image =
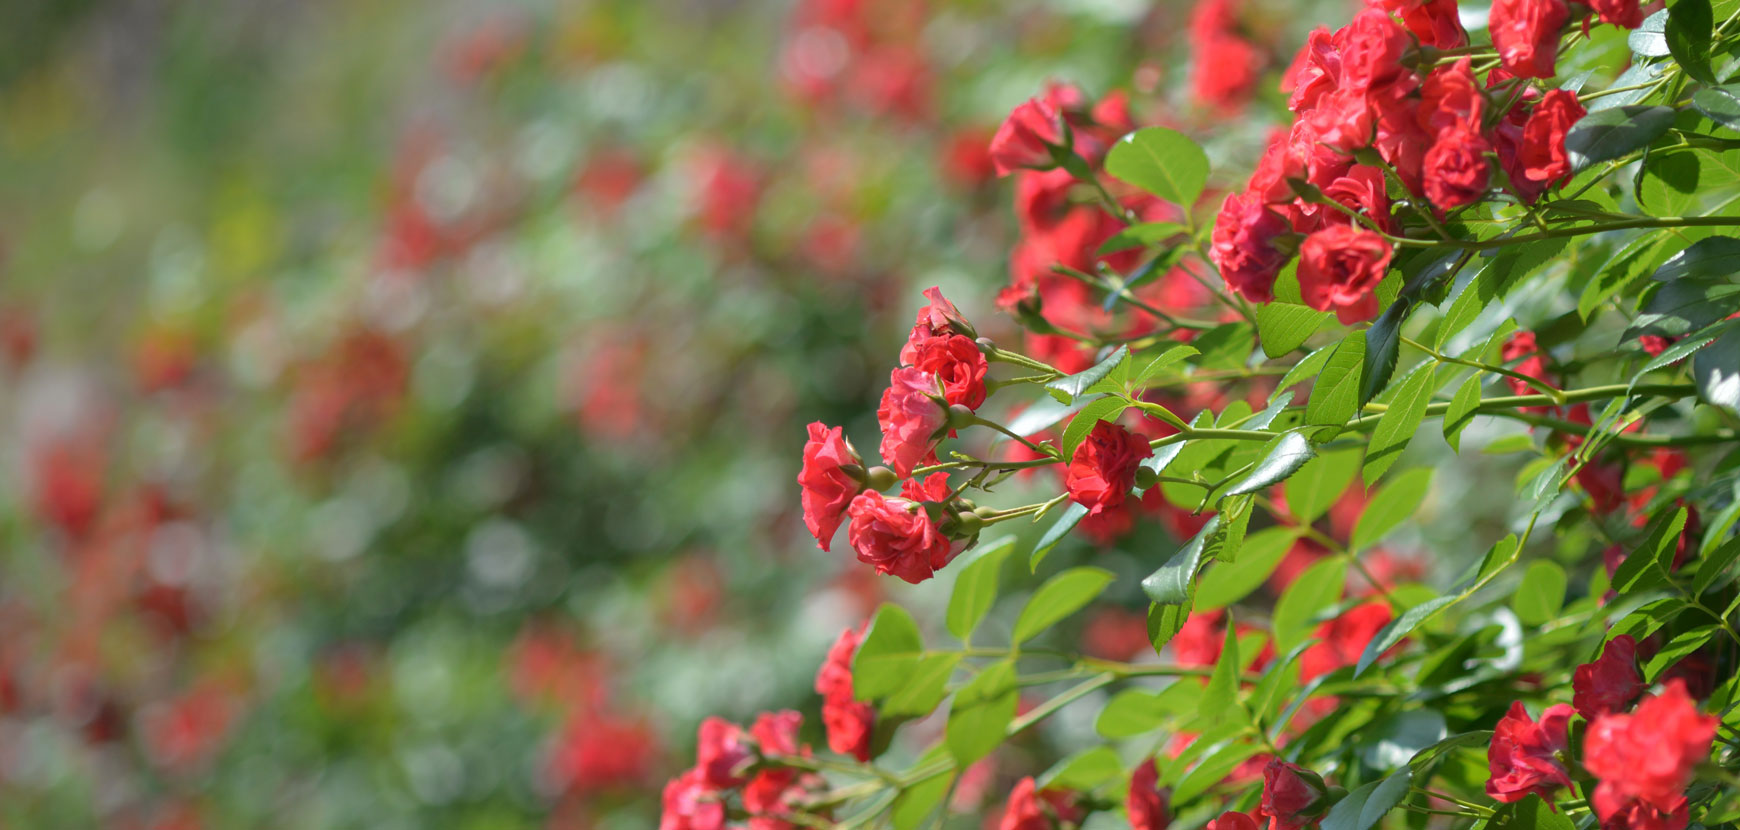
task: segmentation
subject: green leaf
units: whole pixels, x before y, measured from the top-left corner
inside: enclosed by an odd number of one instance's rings
[[[1656,91],[1647,85],[1658,79],[1664,70],[1665,63],[1645,61],[1633,61],[1629,68],[1608,85],[1608,90],[1621,90],[1590,101],[1587,108],[1591,111],[1636,103]],[[1655,33],[1647,33],[1643,36],[1660,42],[1660,47],[1665,55],[1665,40],[1658,29]]]
[[[1179,132],[1161,127],[1146,127],[1124,136],[1111,147],[1106,156],[1105,169],[1108,174],[1188,210],[1192,208],[1203,190],[1210,169],[1207,156],[1193,140]]]
[[[1037,544],[1030,558],[1030,571],[1035,572],[1045,557],[1086,515],[1089,510],[1085,506],[1072,502],[1065,508],[1056,521],[1050,526]]]
[[[1340,344],[1330,344],[1314,350],[1288,370],[1281,380],[1271,398],[1273,400],[1294,385],[1319,372]]]
[[[1350,550],[1363,550],[1380,540],[1392,530],[1413,515],[1423,501],[1429,487],[1432,472],[1431,468],[1415,468],[1399,475],[1372,496],[1355,526],[1350,543]]]
[[[1153,649],[1158,654],[1174,636],[1178,634],[1187,620],[1192,608],[1192,603],[1188,601],[1181,605],[1150,603],[1147,615],[1147,633]]]
[[[1644,665],[1644,676],[1647,682],[1660,682],[1664,672],[1685,658],[1702,648],[1710,639],[1723,630],[1721,625],[1711,624],[1680,632],[1659,649]]]
[[[1634,379],[1639,379],[1651,372],[1665,367],[1677,362],[1707,346],[1730,331],[1740,330],[1740,321],[1729,321],[1725,320],[1712,325],[1684,337],[1647,362],[1634,374]]]
[[[1197,706],[1197,715],[1209,725],[1219,724],[1221,716],[1229,710],[1237,699],[1238,691],[1238,678],[1241,665],[1236,628],[1229,613],[1226,621],[1223,648]]]
[[[992,664],[956,693],[945,728],[945,744],[959,767],[964,767],[986,756],[1003,742],[1007,728],[1015,715],[1019,698],[1015,663],[1012,657]]]
[[[1402,326],[1412,307],[1412,300],[1401,299],[1391,305],[1372,325],[1366,335],[1366,348],[1360,396],[1358,403],[1362,406],[1376,397],[1389,383],[1397,361]]]
[[[1680,337],[1715,322],[1740,308],[1740,285],[1722,280],[1682,279],[1659,285],[1622,337],[1622,341],[1634,339],[1645,334]]]
[[[1153,602],[1164,605],[1183,605],[1191,600],[1195,575],[1205,557],[1204,553],[1220,529],[1222,521],[1221,514],[1210,519],[1194,537],[1165,563],[1142,581],[1141,588]]]
[[[1009,420],[1005,425],[1013,433],[1025,436],[1033,435],[1054,425],[1065,418],[1078,412],[1092,401],[1085,399],[1077,400],[1066,404],[1050,398],[1040,398]]]
[[[917,663],[923,648],[920,632],[910,614],[898,605],[884,603],[879,608],[853,660],[854,697],[863,702],[885,696],[900,689]]]
[[[1591,112],[1573,126],[1564,137],[1564,147],[1574,171],[1581,171],[1596,163],[1617,158],[1648,145],[1665,134],[1674,123],[1675,113],[1672,108],[1660,106],[1630,105],[1610,108]]]
[[[1368,486],[1382,476],[1400,456],[1419,427],[1434,389],[1432,382],[1434,367],[1430,365],[1421,370],[1411,373],[1401,386],[1378,421],[1371,438],[1363,468],[1363,478]]]
[[[1117,419],[1129,405],[1124,399],[1109,396],[1094,400],[1073,417],[1063,432],[1060,443],[1060,450],[1064,459],[1072,459],[1077,449],[1100,421],[1111,421]]]
[[[1411,608],[1400,617],[1390,622],[1367,645],[1357,663],[1353,676],[1357,678],[1381,655],[1400,642],[1421,624],[1441,610],[1458,601],[1459,595],[1439,596]]]
[[[1740,130],[1740,96],[1736,95],[1732,87],[1708,87],[1695,91],[1691,97],[1692,106],[1716,123],[1734,130]]]
[[[1173,341],[1166,344],[1132,380],[1134,386],[1141,387],[1172,365],[1200,353],[1197,348]]]
[[[1298,537],[1296,529],[1282,527],[1271,527],[1250,535],[1245,539],[1240,559],[1236,565],[1221,563],[1211,567],[1199,578],[1196,590],[1195,604],[1197,609],[1207,611],[1224,607],[1238,601],[1253,591],[1265,581],[1290,549]]]
[[[973,631],[995,603],[999,587],[999,578],[1004,561],[1015,545],[1016,537],[1008,536],[982,547],[972,560],[962,567],[953,587],[946,615],[948,630],[963,642],[968,641]]]
[[[1410,767],[1417,772],[1434,759],[1446,752],[1463,747],[1489,747],[1493,733],[1491,730],[1480,730],[1448,736],[1431,746],[1419,750],[1408,762]]]
[[[1727,332],[1708,346],[1695,354],[1692,359],[1692,374],[1703,400],[1713,405],[1720,406],[1735,414],[1740,414],[1740,327],[1731,327]]]
[[[1195,798],[1214,786],[1224,782],[1229,774],[1242,763],[1264,750],[1261,746],[1237,740],[1227,743],[1210,752],[1172,788],[1171,804],[1183,803]]]
[[[1200,334],[1192,340],[1192,345],[1201,351],[1197,364],[1200,369],[1236,369],[1245,365],[1254,348],[1254,335],[1250,326],[1242,322],[1225,323]]]
[[[1264,447],[1263,459],[1248,476],[1226,491],[1227,496],[1254,492],[1284,480],[1295,473],[1315,456],[1309,441],[1299,432],[1288,432],[1271,439]]]
[[[1481,373],[1475,373],[1465,380],[1456,393],[1444,415],[1443,432],[1445,439],[1453,451],[1459,452],[1459,435],[1472,421],[1481,402]]]
[[[1496,297],[1503,277],[1496,269],[1489,267],[1482,269],[1469,283],[1451,304],[1440,324],[1436,338],[1436,348],[1442,350],[1451,337],[1472,323]]]
[[[1253,430],[1261,430],[1269,428],[1291,403],[1293,395],[1289,390],[1271,398],[1268,406],[1245,421],[1239,424],[1239,428]]]
[[[1320,830],[1369,830],[1377,825],[1384,815],[1401,803],[1409,792],[1412,769],[1406,767],[1384,778],[1370,782],[1351,791],[1331,808],[1321,821]]]
[[[1612,575],[1611,588],[1623,596],[1635,590],[1645,590],[1664,580],[1679,537],[1686,524],[1687,510],[1682,506],[1671,515],[1662,517],[1653,524],[1648,538],[1640,545],[1629,552]]]
[[[1159,693],[1141,689],[1124,689],[1111,698],[1100,712],[1095,725],[1096,731],[1105,738],[1115,739],[1131,737],[1152,731],[1164,725],[1167,719],[1192,709],[1200,695],[1201,686],[1194,683],[1175,683]]]
[[[1097,252],[1101,254],[1135,248],[1145,248],[1159,243],[1185,232],[1184,226],[1175,222],[1146,222],[1132,225],[1119,232],[1100,245]]]
[[[1617,251],[1586,285],[1578,300],[1578,313],[1585,320],[1589,319],[1596,309],[1616,295],[1630,290],[1655,264],[1668,249],[1672,237],[1646,234],[1633,240]]]
[[[1710,63],[1710,50],[1714,25],[1713,14],[1709,0],[1675,0],[1668,8],[1669,17],[1665,29],[1666,42],[1670,53],[1690,77],[1707,84],[1717,84]]]
[[[1111,746],[1101,745],[1080,751],[1060,760],[1037,778],[1035,784],[1038,789],[1056,788],[1081,792],[1089,792],[1110,781],[1123,778],[1124,773],[1121,759]]]
[[[1520,801],[1500,805],[1489,819],[1476,826],[1476,830],[1575,830],[1575,823],[1565,816],[1557,812],[1537,794],[1532,793]]]
[[[1323,454],[1308,463],[1282,486],[1288,509],[1294,519],[1303,524],[1309,524],[1325,513],[1348,488],[1360,466],[1359,452],[1349,450]]]
[[[1663,57],[1671,54],[1665,35],[1668,17],[1668,11],[1664,9],[1647,16],[1640,26],[1630,32],[1627,39],[1628,45],[1635,54],[1641,57]]]
[[[1695,597],[1700,596],[1718,581],[1721,576],[1740,556],[1740,536],[1735,536],[1705,556],[1700,563],[1691,587],[1691,595]]]
[[[883,715],[925,716],[934,711],[945,695],[947,681],[962,656],[960,652],[949,652],[923,656],[917,661],[903,686],[887,698],[880,710]]]
[[[1081,567],[1061,572],[1050,579],[1036,591],[1018,618],[1013,631],[1012,639],[1015,644],[1023,643],[1091,602],[1116,578],[1114,574],[1101,568]]]
[[[1306,306],[1277,301],[1260,305],[1257,311],[1257,329],[1263,352],[1271,358],[1280,357],[1299,347],[1330,318],[1331,314],[1314,310]]]
[[[1714,236],[1697,241],[1668,260],[1653,273],[1651,278],[1659,283],[1688,278],[1725,278],[1740,272],[1740,239],[1723,236]]]
[[[1346,577],[1347,564],[1345,558],[1336,556],[1323,558],[1309,567],[1286,588],[1276,605],[1271,624],[1277,650],[1289,649],[1307,637],[1312,629],[1309,624],[1313,616],[1339,601]]]
[[[949,791],[954,779],[953,773],[935,776],[902,788],[894,801],[892,809],[892,820],[896,830],[916,830],[935,810]]]
[[[1352,418],[1359,406],[1360,383],[1366,350],[1365,332],[1353,332],[1338,345],[1319,375],[1311,393],[1305,412],[1306,423],[1311,425],[1340,426]]]
[[[1567,580],[1565,570],[1555,562],[1548,560],[1537,560],[1530,564],[1516,593],[1514,609],[1517,616],[1525,625],[1538,626],[1552,620],[1559,612],[1563,605]]]
[[[1112,370],[1129,358],[1128,346],[1119,346],[1119,348],[1098,363],[1076,374],[1057,379],[1047,383],[1045,387],[1059,402],[1070,403],[1112,372]]]

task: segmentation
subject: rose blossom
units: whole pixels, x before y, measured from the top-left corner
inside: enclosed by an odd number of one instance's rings
[[[935,376],[916,368],[904,367],[892,370],[889,387],[884,393],[877,413],[883,436],[880,449],[885,462],[903,477],[907,476],[931,454],[936,440],[946,426],[947,410],[937,399],[942,394]]]
[[[1647,697],[1631,714],[1604,714],[1591,724],[1584,745],[1584,767],[1600,781],[1591,800],[1604,828],[1629,828],[1633,830],[1671,830],[1687,824],[1687,801],[1683,792],[1692,780],[1693,769],[1708,757],[1719,718],[1700,714],[1681,680],[1669,680],[1660,696]]]
[[[860,561],[874,566],[879,574],[892,574],[914,585],[933,576],[935,572],[948,564],[952,557],[950,540],[939,532],[925,511],[914,502],[903,498],[885,498],[876,491],[864,491],[849,506],[849,541]]]
[[[1302,296],[1306,305],[1321,311],[1335,310],[1342,323],[1351,323],[1370,318],[1377,313],[1376,288],[1387,271],[1391,255],[1390,245],[1377,233],[1345,225],[1331,225],[1313,233],[1301,244],[1298,274]]]
[[[915,324],[900,354],[901,365],[917,366],[917,353],[920,346],[926,339],[960,333],[971,333],[973,329],[956,306],[942,295],[939,287],[933,286],[922,293],[930,302],[918,312]]]
[[[1636,29],[1642,24],[1643,17],[1640,0],[1588,0],[1589,5],[1596,11],[1602,22],[1619,26],[1629,29]]]
[[[746,778],[736,773],[736,769],[751,757],[752,751],[748,737],[740,727],[719,717],[707,717],[699,727],[695,769],[699,772],[704,783],[716,789],[728,789],[743,784]]]
[[[1562,756],[1568,745],[1568,724],[1574,708],[1565,704],[1556,704],[1544,710],[1538,723],[1530,719],[1521,701],[1515,701],[1496,727],[1488,751],[1490,778],[1486,786],[1487,795],[1502,803],[1519,801],[1532,792],[1551,802],[1551,792],[1560,787],[1571,787],[1571,781]]]
[[[1099,421],[1076,449],[1066,475],[1065,486],[1071,500],[1089,509],[1088,515],[1093,516],[1121,507],[1134,484],[1136,472],[1142,460],[1151,456],[1153,452],[1144,438],[1111,421]]]
[[[1464,125],[1454,125],[1440,132],[1423,159],[1423,186],[1428,200],[1442,211],[1461,207],[1478,201],[1488,188],[1492,168],[1487,156],[1492,148],[1477,130]]]
[[[697,768],[688,771],[667,783],[662,793],[662,812],[658,830],[721,830],[725,823],[725,807],[705,781],[701,769]]]
[[[1418,124],[1430,134],[1436,135],[1453,126],[1462,126],[1478,134],[1485,106],[1485,98],[1473,73],[1471,58],[1464,57],[1451,65],[1435,69],[1423,82],[1417,116]]]
[[[1551,78],[1555,73],[1555,60],[1561,31],[1570,16],[1565,0],[1496,0],[1492,5],[1489,20],[1492,42],[1497,49],[1505,69],[1517,78]]]
[[[841,754],[851,755],[861,762],[867,762],[871,758],[870,748],[875,712],[869,704],[853,699],[852,661],[861,642],[861,631],[849,628],[844,630],[831,648],[815,679],[815,691],[824,698],[823,717],[830,749]]]
[[[1072,793],[1054,790],[1038,791],[1033,777],[1026,777],[1017,783],[1011,792],[999,826],[999,830],[1052,830],[1058,820],[1074,822],[1081,818],[1081,811],[1073,803]]]
[[[1158,778],[1157,769],[1153,758],[1147,758],[1138,764],[1132,774],[1126,802],[1127,815],[1132,830],[1165,830],[1170,820],[1164,795],[1156,786]]]
[[[1209,821],[1203,830],[1258,830],[1259,822],[1246,812],[1228,811]]]
[[[1269,830],[1295,830],[1315,823],[1328,808],[1327,787],[1319,775],[1297,765],[1276,759],[1270,761],[1264,770],[1264,782],[1261,805],[1263,813],[1270,817]]]
[[[842,469],[844,465],[856,465],[862,468],[862,460],[844,437],[842,427],[830,428],[819,422],[808,424],[809,437],[803,451],[803,466],[798,477],[805,524],[823,550],[829,550],[832,538],[842,520],[851,501],[864,487],[863,483]]]
[[[985,382],[989,362],[973,340],[962,335],[950,334],[926,339],[917,349],[912,366],[935,377],[942,387],[944,399],[950,404],[959,404],[975,410],[985,402],[987,392]]]
[[[1561,183],[1571,175],[1571,164],[1565,148],[1565,136],[1569,129],[1586,114],[1586,110],[1578,103],[1576,94],[1567,90],[1555,89],[1547,92],[1531,112],[1525,125],[1518,155],[1526,179],[1552,187]]]
[[[1357,13],[1349,24],[1337,33],[1335,42],[1342,60],[1341,81],[1343,88],[1364,92],[1392,83],[1408,73],[1399,61],[1411,43],[1407,33],[1385,10],[1367,8]]]
[[[1240,296],[1252,302],[1270,302],[1273,298],[1273,282],[1289,257],[1274,247],[1274,238],[1292,231],[1287,221],[1265,207],[1261,198],[1253,194],[1228,194],[1220,212],[1213,233],[1211,255],[1228,287]]]
[[[1593,723],[1600,715],[1622,712],[1646,689],[1636,665],[1636,641],[1631,635],[1619,635],[1605,644],[1598,659],[1593,662],[1579,665],[1573,675],[1573,705],[1584,718]]]
[[[990,147],[991,160],[998,175],[1005,176],[1021,168],[1043,169],[1053,166],[1052,147],[1064,144],[1064,123],[1060,109],[1047,97],[1033,98],[1015,108],[999,128],[993,138]]]

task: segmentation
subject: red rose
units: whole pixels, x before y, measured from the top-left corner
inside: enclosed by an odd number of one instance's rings
[[[1378,311],[1375,290],[1387,271],[1392,253],[1390,245],[1378,233],[1345,225],[1331,225],[1310,234],[1301,245],[1298,275],[1302,296],[1306,305],[1321,311],[1335,310],[1341,322],[1352,323],[1372,317]]]
[[[1630,29],[1637,29],[1641,24],[1644,17],[1639,0],[1588,0],[1589,4],[1597,13],[1602,22]]]
[[[1259,823],[1250,815],[1242,812],[1229,811],[1210,821],[1205,825],[1205,830],[1258,830]]]
[[[1334,35],[1327,27],[1319,26],[1310,32],[1307,39],[1284,76],[1281,87],[1282,91],[1290,94],[1288,105],[1291,111],[1299,113],[1313,109],[1322,96],[1338,88],[1342,63],[1339,51],[1335,45]]]
[[[1065,143],[1063,117],[1058,107],[1048,97],[1031,99],[1015,108],[999,128],[993,138],[990,147],[991,160],[998,175],[1005,176],[1019,168],[1046,169],[1055,166],[1051,149]]]
[[[922,479],[912,478],[901,483],[901,497],[914,502],[947,502],[952,491],[948,483],[948,476],[946,472],[935,472]]]
[[[1256,194],[1228,194],[1219,214],[1213,231],[1211,255],[1227,286],[1241,297],[1254,302],[1272,301],[1274,279],[1289,258],[1274,247],[1274,238],[1291,231],[1289,223],[1279,215],[1269,210]]]
[[[1562,183],[1571,175],[1571,166],[1564,144],[1566,133],[1575,123],[1586,115],[1586,110],[1579,104],[1575,93],[1561,89],[1554,89],[1547,92],[1531,113],[1525,125],[1518,154],[1525,178],[1531,182],[1541,183],[1550,188]]]
[[[896,576],[914,585],[932,577],[936,571],[947,565],[952,557],[950,540],[939,532],[925,511],[914,502],[901,498],[887,499],[875,491],[864,491],[854,500],[848,510],[850,517],[849,540],[859,560],[876,568],[879,574]]]
[[[1146,758],[1133,770],[1126,803],[1127,815],[1132,830],[1164,830],[1171,820],[1167,810],[1165,796],[1156,786],[1158,777],[1155,763],[1152,758]]]
[[[1520,801],[1530,793],[1536,793],[1551,803],[1551,792],[1560,787],[1570,787],[1572,782],[1561,756],[1567,749],[1569,719],[1574,710],[1567,704],[1556,704],[1544,710],[1538,723],[1530,719],[1521,701],[1515,701],[1507,713],[1497,724],[1488,751],[1490,778],[1486,786],[1487,795],[1502,803]]]
[[[808,425],[809,437],[803,451],[803,466],[798,477],[805,524],[823,550],[829,550],[832,538],[842,520],[851,501],[865,485],[841,468],[845,465],[856,465],[862,468],[862,460],[844,437],[841,427],[828,428],[818,421]]]
[[[862,762],[868,761],[875,711],[869,704],[854,699],[852,676],[852,660],[861,641],[861,631],[848,628],[844,630],[831,648],[816,677],[815,690],[824,697],[823,718],[830,749],[841,754],[851,755]]]
[[[1491,8],[1489,23],[1492,41],[1499,53],[1503,66],[1512,76],[1520,78],[1551,78],[1555,73],[1555,60],[1561,31],[1570,16],[1566,0],[1495,0]]]
[[[1388,605],[1383,602],[1371,602],[1349,609],[1336,617],[1319,625],[1315,632],[1318,641],[1300,655],[1300,681],[1305,682],[1344,667],[1356,665],[1369,643],[1393,619]]]
[[[918,347],[913,357],[914,367],[935,377],[942,385],[944,399],[950,404],[959,404],[975,410],[984,403],[987,395],[985,381],[988,370],[988,362],[973,339],[957,334],[926,338]]]
[[[1591,723],[1584,745],[1584,767],[1600,780],[1592,802],[1605,827],[1683,827],[1686,820],[1685,789],[1691,781],[1694,767],[1707,760],[1719,718],[1700,714],[1681,681],[1671,679],[1660,696],[1647,697],[1631,714],[1606,714]]]
[[[745,787],[743,793],[744,808],[753,816],[775,817],[789,813],[789,800],[804,792],[798,771],[787,767],[767,766],[756,774]],[[765,712],[759,715],[750,731],[763,755],[804,757],[810,754],[807,746],[800,747],[797,737],[803,718],[797,711],[785,710],[778,712]]]
[[[1073,803],[1074,799],[1070,793],[1052,790],[1038,792],[1033,777],[1026,777],[1017,783],[1011,792],[999,826],[999,830],[1051,830],[1062,821],[1076,822],[1081,818],[1081,811]]]
[[[1065,486],[1071,500],[1088,508],[1088,516],[1095,516],[1122,506],[1135,482],[1136,471],[1142,460],[1153,455],[1148,441],[1112,421],[1099,421],[1076,449],[1067,471]]]
[[[1269,830],[1297,830],[1315,823],[1329,807],[1328,789],[1320,776],[1314,772],[1275,758],[1264,768],[1264,782],[1261,805],[1263,813],[1270,817]]]
[[[883,435],[880,451],[884,461],[902,477],[907,476],[931,454],[937,439],[946,427],[947,410],[938,399],[942,394],[936,377],[919,369],[905,367],[892,370],[889,387],[884,393],[877,413]]]
[[[1428,199],[1441,210],[1448,210],[1471,204],[1479,200],[1487,191],[1492,167],[1487,157],[1492,148],[1476,129],[1463,125],[1454,125],[1440,132],[1423,159],[1423,188]]]
[[[1471,59],[1465,57],[1450,65],[1437,68],[1425,80],[1422,86],[1417,118],[1419,125],[1430,134],[1436,135],[1451,127],[1460,126],[1479,132],[1485,107],[1485,96],[1473,74]]]
[[[1573,678],[1573,705],[1584,718],[1593,723],[1600,715],[1622,712],[1646,689],[1636,665],[1636,641],[1631,635],[1621,635],[1605,643],[1598,660],[1576,667]]]
[[[1422,44],[1441,49],[1454,49],[1468,44],[1467,34],[1461,24],[1456,0],[1384,0],[1380,3],[1367,0],[1369,5],[1379,5],[1388,10],[1399,14],[1404,25]]]
[[[916,366],[918,351],[923,342],[933,337],[940,337],[952,334],[974,332],[973,328],[954,304],[942,296],[939,287],[932,287],[922,293],[931,302],[919,311],[908,341],[902,348],[900,359],[901,365]]]
[[[1384,173],[1376,167],[1356,163],[1322,190],[1325,196],[1356,212],[1362,212],[1387,231],[1393,228],[1389,199]],[[1332,209],[1324,214],[1325,221],[1334,224],[1355,224],[1355,219]]]
[[[661,816],[659,830],[722,830],[725,824],[725,806],[705,781],[701,769],[695,768],[668,782],[663,791]]]
[[[1217,32],[1206,38],[1194,42],[1191,76],[1194,95],[1197,100],[1223,114],[1234,113],[1249,101],[1260,79],[1266,56],[1264,51],[1244,38],[1232,32]]]
[[[1409,35],[1386,11],[1368,7],[1356,14],[1351,22],[1336,34],[1336,42],[1342,61],[1341,87],[1363,93],[1387,85],[1402,78],[1408,72],[1399,62],[1410,44]]]
[[[743,784],[747,778],[736,773],[737,768],[751,758],[752,750],[744,731],[738,726],[718,717],[707,717],[699,727],[695,769],[705,784],[716,789],[728,789]]]

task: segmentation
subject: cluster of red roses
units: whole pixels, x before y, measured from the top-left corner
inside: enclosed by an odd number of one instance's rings
[[[924,27],[932,17],[924,0],[870,3],[863,0],[806,0],[795,5],[781,53],[780,69],[793,94],[818,111],[845,100],[871,113],[891,115],[914,122],[931,115],[935,72],[920,46]]]
[[[933,576],[976,536],[980,521],[967,505],[951,496],[946,473],[936,471],[921,479],[913,474],[925,465],[936,463],[935,446],[957,426],[969,422],[973,411],[985,402],[988,362],[970,325],[937,288],[925,292],[931,303],[920,312],[909,339],[901,351],[901,366],[893,370],[878,412],[883,437],[879,452],[889,467],[867,468],[840,428],[811,423],[799,478],[805,523],[824,551],[838,527],[849,516],[849,540],[858,558],[884,574],[891,574],[915,584]],[[901,497],[884,497],[880,491],[902,481]]]
[[[1571,717],[1580,714],[1589,724],[1581,750],[1582,767],[1599,781],[1590,800],[1604,830],[1680,830],[1688,824],[1687,789],[1696,766],[1708,758],[1719,718],[1701,714],[1683,678],[1668,679],[1660,695],[1648,695],[1636,662],[1638,645],[1632,637],[1623,634],[1607,643],[1597,661],[1579,666],[1573,675],[1573,703],[1548,706],[1535,721],[1517,701],[1496,727],[1489,750],[1490,777],[1486,793],[1500,802],[1517,802],[1532,792],[1550,801],[1555,789],[1572,787]]]
[[[1105,334],[1131,337],[1153,331],[1158,321],[1140,311],[1121,321],[1098,300],[1095,287],[1058,270],[1092,273],[1100,264],[1118,273],[1127,273],[1139,264],[1143,251],[1139,245],[1101,252],[1103,246],[1126,226],[1126,217],[1146,221],[1176,220],[1178,209],[1137,190],[1118,193],[1116,200],[1125,217],[1111,215],[1087,185],[1114,141],[1137,127],[1124,93],[1111,92],[1095,104],[1076,86],[1052,82],[1042,94],[1016,107],[994,135],[989,152],[998,175],[1015,175],[1015,209],[1021,237],[1011,254],[1011,282],[997,297],[999,307],[1022,318],[1027,326],[1026,353],[1071,374],[1090,366],[1094,349],[1078,339],[1082,335]],[[1185,272],[1176,267],[1159,279],[1134,289],[1139,298],[1170,310],[1197,306],[1208,300],[1200,285]],[[1119,187],[1118,183],[1101,177],[1107,187]]]
[[[748,731],[719,717],[708,717],[699,727],[695,766],[668,782],[663,792],[660,830],[722,830],[732,816],[727,799],[733,793],[740,795],[742,812],[748,816],[747,830],[792,830],[797,826],[785,819],[795,805],[825,786],[820,776],[779,762],[782,758],[808,759],[812,751],[797,740],[803,716],[793,710],[761,713]]]
[[[1443,54],[1467,44],[1454,2],[1386,2],[1362,11],[1341,30],[1315,29],[1282,80],[1296,119],[1288,130],[1276,133],[1243,192],[1229,195],[1219,210],[1211,254],[1230,290],[1251,301],[1270,302],[1279,273],[1297,252],[1299,290],[1305,304],[1322,311],[1334,310],[1344,323],[1368,319],[1378,312],[1375,289],[1388,269],[1399,224],[1389,192],[1392,176],[1412,209],[1426,221],[1487,197],[1495,174],[1487,157],[1495,155],[1504,181],[1515,198],[1527,203],[1566,181],[1573,171],[1563,143],[1568,129],[1586,113],[1572,90],[1537,91],[1528,79],[1552,77],[1560,33],[1570,15],[1565,0],[1500,0],[1492,10],[1493,41],[1501,62],[1479,79],[1468,56],[1450,62]],[[1598,4],[1602,21],[1638,26],[1636,1]]]

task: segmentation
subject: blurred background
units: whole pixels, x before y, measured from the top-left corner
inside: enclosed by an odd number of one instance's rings
[[[527,0],[509,3],[432,0],[23,0],[0,9],[0,828],[645,828],[657,824],[659,786],[688,763],[698,720],[788,706],[812,713],[805,733],[820,744],[812,677],[829,643],[886,597],[940,611],[948,579],[914,587],[876,576],[841,544],[824,554],[803,531],[795,481],[806,422],[840,424],[867,455],[877,444],[875,405],[926,287],[938,284],[988,335],[1015,337],[994,304],[1016,236],[1009,185],[993,180],[985,146],[1002,116],[1053,78],[1128,95],[1137,122],[1216,129],[1249,165],[1274,117],[1227,118],[1227,76],[1192,77],[1185,0]],[[1274,83],[1309,26],[1298,4],[1223,3],[1267,80],[1232,92],[1275,106]],[[1134,578],[1070,630],[1098,654],[1125,659],[1147,648]],[[1151,523],[1110,551],[1073,539],[1054,562],[1086,558],[1134,577],[1147,571],[1167,523]]]

